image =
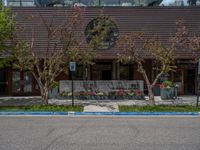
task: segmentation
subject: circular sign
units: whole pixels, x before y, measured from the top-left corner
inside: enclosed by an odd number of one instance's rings
[[[91,44],[95,47],[94,48],[102,50],[107,49],[109,49],[115,45],[115,42],[119,33],[118,29],[115,23],[109,17],[105,16],[101,16],[94,19],[89,22],[85,30],[85,34],[87,43]]]

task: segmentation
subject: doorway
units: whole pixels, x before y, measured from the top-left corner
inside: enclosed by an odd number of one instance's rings
[[[194,95],[195,93],[195,84],[196,74],[196,70],[194,69],[186,69],[185,72],[185,80],[184,78],[185,85],[184,89],[185,93],[183,94],[190,95]]]
[[[13,95],[32,95],[32,74],[30,72],[26,71],[13,71],[12,80],[12,91]]]
[[[112,80],[112,62],[97,62],[96,64],[91,67],[91,79],[94,80]]]
[[[183,95],[184,93],[184,69],[177,69],[176,72],[173,73],[173,78],[172,76],[174,84],[178,85],[178,93],[179,95]]]
[[[102,80],[111,80],[112,78],[112,71],[110,70],[102,70]]]
[[[8,95],[8,70],[6,69],[0,69],[0,96],[4,96]]]

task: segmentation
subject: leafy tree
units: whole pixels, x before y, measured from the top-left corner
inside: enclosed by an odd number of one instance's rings
[[[31,16],[29,19],[34,22],[34,18],[41,21],[41,26],[45,28],[46,32],[46,39],[47,43],[44,43],[44,49],[40,54],[36,53],[39,52],[34,48],[37,43],[36,33],[33,26],[32,31],[32,37],[30,42],[25,41],[18,41],[16,47],[13,52],[16,59],[15,67],[16,67],[22,70],[28,70],[32,73],[36,80],[39,86],[42,98],[44,104],[48,105],[48,94],[55,79],[61,72],[67,72],[68,68],[68,62],[72,60],[75,61],[79,61],[85,65],[91,63],[93,58],[92,51],[89,47],[83,48],[83,39],[80,38],[80,32],[77,32],[77,29],[81,28],[83,19],[83,13],[81,9],[75,7],[74,13],[68,16],[61,22],[55,21],[56,16],[52,16],[52,18],[44,18],[41,13],[37,16]]]
[[[149,39],[143,38],[145,37],[144,33],[130,33],[132,34],[121,35],[118,39],[117,45],[122,51],[119,55],[119,61],[127,63],[135,63],[137,66],[137,71],[142,75],[147,86],[148,94],[150,102],[150,104],[154,105],[155,103],[154,97],[153,88],[161,76],[166,73],[175,69],[174,60],[174,54],[175,46],[173,42],[169,38],[169,46],[166,46],[162,44],[158,37],[156,37]],[[147,72],[144,67],[145,59],[146,55],[145,54],[149,55],[150,57],[154,62],[154,69],[156,69],[158,73],[152,81],[152,83],[150,78],[148,77]]]
[[[15,31],[15,16],[10,14],[10,9],[6,7],[4,7],[1,3],[0,5],[0,11],[1,9],[0,16],[0,68],[9,65],[12,60],[12,58],[10,54],[10,51],[12,47],[12,44],[8,43],[12,41],[13,36],[13,32]]]

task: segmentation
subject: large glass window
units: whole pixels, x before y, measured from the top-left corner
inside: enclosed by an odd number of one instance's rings
[[[130,69],[130,65],[122,65],[121,63],[119,71],[120,73],[120,80],[130,80],[131,79],[131,75],[130,77],[131,74],[130,71],[131,73]]]
[[[22,6],[26,7],[35,6],[35,0],[7,0],[6,2],[5,0],[5,5],[12,6]]]
[[[24,71],[24,93],[31,93],[32,91],[32,76],[31,72],[26,71],[25,73]]]
[[[101,6],[119,6],[120,2],[119,0],[101,0],[100,3]]]
[[[117,26],[114,21],[112,21],[109,17],[105,16],[100,16],[90,21],[87,26],[85,30],[85,34],[87,43],[93,44],[94,48],[101,50],[109,49],[115,45],[115,43],[116,39],[119,34],[119,32]],[[97,41],[99,42],[96,42]]]
[[[66,6],[73,6],[74,4],[79,2],[79,0],[64,0],[65,7]]]
[[[13,71],[12,80],[12,91],[14,95],[22,95],[31,94],[32,92],[32,74],[30,72],[26,71]]]
[[[134,0],[120,0],[120,5],[123,6],[134,6],[135,2]]]
[[[30,6],[43,7],[50,7],[63,6],[61,7],[70,6],[78,6],[82,7],[93,6],[120,6],[124,7],[129,6],[142,6],[146,7],[157,6],[165,7],[163,6],[181,6],[179,7],[186,6],[200,6],[200,0],[1,0],[3,1],[5,6],[25,7]]]
[[[77,80],[83,80],[84,76],[84,70],[85,68],[81,65],[77,65],[76,67],[76,71],[74,73],[74,79]]]
[[[82,5],[91,6],[99,6],[99,0],[80,0],[80,3],[84,4]]]

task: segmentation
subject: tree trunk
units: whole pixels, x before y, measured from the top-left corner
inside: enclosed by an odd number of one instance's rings
[[[47,88],[46,87],[43,91],[43,93],[41,93],[43,104],[44,105],[48,105],[48,100],[49,96],[48,98],[49,92]]]
[[[148,93],[150,104],[151,105],[155,105],[155,101],[154,97],[153,88],[152,87],[148,87]]]

